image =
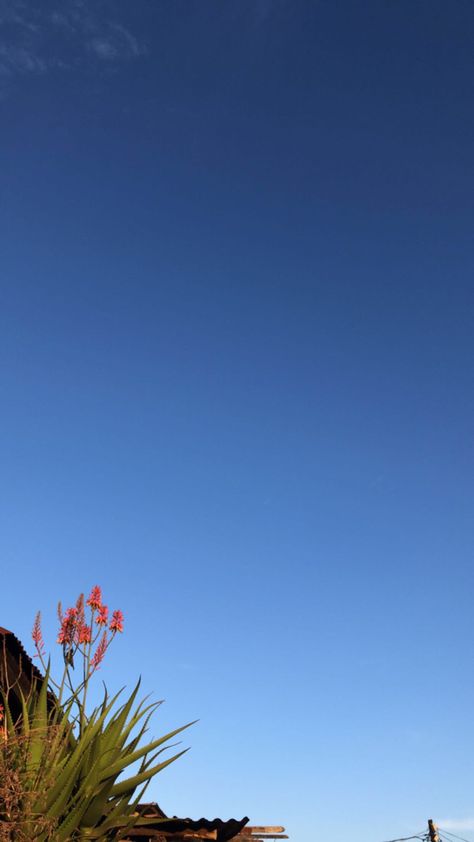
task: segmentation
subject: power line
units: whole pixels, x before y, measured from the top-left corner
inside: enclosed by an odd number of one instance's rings
[[[463,837],[461,837],[449,831],[439,828],[439,830],[443,833],[441,834],[445,834],[449,837],[453,837],[458,840],[461,840],[461,842],[472,842],[472,840],[468,840]]]

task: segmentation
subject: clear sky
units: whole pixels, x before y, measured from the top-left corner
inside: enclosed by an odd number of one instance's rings
[[[36,608],[45,613],[47,638],[54,645],[56,604],[99,582],[111,604],[125,612],[126,628],[101,676],[114,688],[142,674],[144,689],[166,698],[153,732],[200,717],[183,742],[193,750],[156,780],[149,792],[171,814],[250,817],[252,823],[284,823],[293,842],[377,842],[421,830],[429,816],[474,837],[473,478],[473,413],[474,5],[468,0],[137,0],[133,2],[9,0],[0,4],[0,426],[0,621],[27,642]]]

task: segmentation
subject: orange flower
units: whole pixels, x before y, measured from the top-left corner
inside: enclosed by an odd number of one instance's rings
[[[73,644],[75,639],[77,626],[77,608],[69,608],[63,616],[57,640],[58,643],[64,646]]]
[[[108,619],[108,607],[105,605],[101,605],[99,608],[99,613],[96,619],[96,624],[103,626],[107,625]]]
[[[81,593],[78,598],[76,602],[76,609],[77,613],[78,625],[82,624],[85,618],[84,609],[84,595],[85,594]]]
[[[41,612],[38,611],[37,613],[32,631],[32,637],[36,647],[38,654],[42,656],[44,655],[44,644],[41,627]]]
[[[123,614],[120,610],[115,610],[112,615],[112,619],[109,626],[109,630],[113,632],[123,632],[123,625],[124,621]]]
[[[100,586],[96,586],[93,587],[86,604],[93,609],[100,609],[102,605],[102,595]]]
[[[107,634],[105,630],[91,661],[91,666],[93,671],[97,669],[102,661],[104,657],[105,653],[107,649]]]
[[[77,640],[78,644],[81,645],[87,644],[91,642],[91,627],[85,623],[82,623],[78,631]]]

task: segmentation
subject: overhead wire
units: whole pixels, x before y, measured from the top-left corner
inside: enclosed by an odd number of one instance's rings
[[[438,835],[443,842],[453,842],[453,840],[457,840],[460,842],[473,842],[473,840],[462,837],[444,829],[439,826],[437,826]],[[429,833],[425,831],[405,837],[401,837],[394,839],[383,841],[386,842],[410,842],[410,840],[418,839],[422,842],[428,842],[430,837]]]
[[[424,833],[419,833],[406,837],[402,837],[397,839],[387,840],[384,842],[408,842],[408,840],[418,839],[422,840],[426,839],[428,834]],[[470,842],[467,840],[463,840],[463,842]]]
[[[438,831],[441,831],[441,835],[446,835],[449,837],[453,837],[461,842],[472,842],[472,840],[468,840],[463,837],[457,835],[438,826]]]

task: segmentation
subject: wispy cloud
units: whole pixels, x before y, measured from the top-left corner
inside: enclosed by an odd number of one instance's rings
[[[100,0],[44,0],[40,3],[35,0],[0,0],[0,76],[4,79],[15,75],[40,74],[59,69],[75,68],[95,62],[111,64],[138,58],[146,53],[145,45],[119,20],[115,19],[112,7]]]
[[[445,819],[439,820],[439,825],[440,829],[444,829],[448,831],[459,832],[474,832],[474,817],[470,817],[462,819]]]
[[[118,23],[109,23],[107,27],[103,29],[101,33],[93,37],[87,42],[87,46],[99,58],[107,61],[138,57],[146,52],[145,48],[138,41],[124,26]]]
[[[44,60],[30,49],[26,47],[12,44],[0,44],[0,75],[7,76],[17,73],[43,73],[46,69],[46,64]]]

